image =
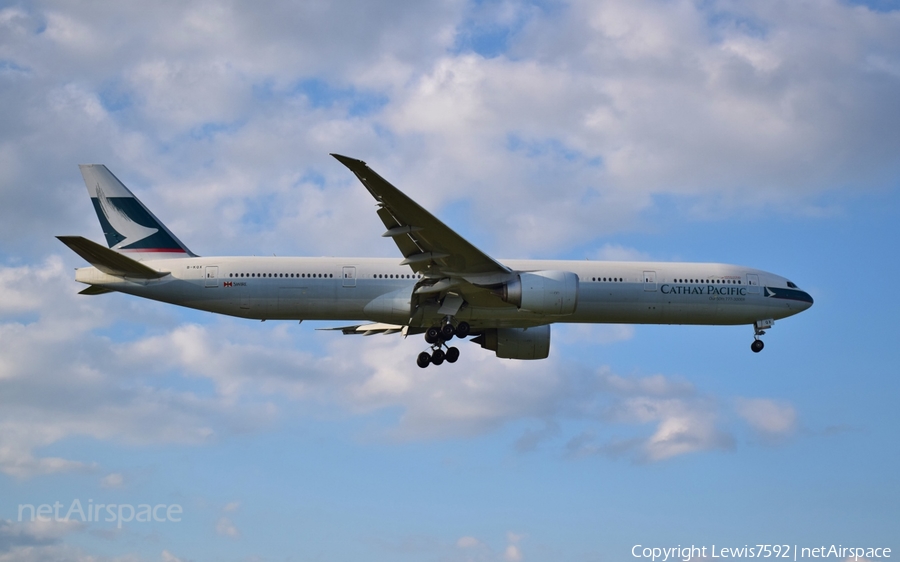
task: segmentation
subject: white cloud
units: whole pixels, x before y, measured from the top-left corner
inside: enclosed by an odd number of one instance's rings
[[[221,536],[225,536],[233,539],[240,538],[241,533],[231,521],[231,520],[225,517],[220,517],[216,523],[215,529],[217,534]]]
[[[161,554],[161,558],[162,562],[182,562],[182,559],[177,557],[167,550],[163,550]]]
[[[246,86],[245,79],[225,60],[207,60],[194,63],[157,59],[142,62],[134,67],[127,77],[128,87],[140,96],[142,110],[169,125],[173,133],[181,132],[209,123],[218,125],[231,123],[243,117],[246,106],[252,93]]]
[[[525,537],[525,535],[508,532],[506,534],[506,546],[499,551],[495,550],[483,541],[473,536],[465,536],[461,537],[456,541],[455,545],[463,557],[458,560],[465,560],[468,562],[494,560],[503,560],[509,562],[519,562],[524,559],[520,543]],[[453,557],[451,553],[451,559],[458,559]]]
[[[799,13],[775,20],[764,9],[759,17],[779,31],[762,36],[730,23],[728,7],[718,6],[721,26],[708,29],[709,14],[692,2],[592,3],[575,3],[558,18],[534,19],[514,48],[516,58],[483,58],[473,54],[442,57],[387,106],[384,115],[394,131],[414,138],[415,146],[401,149],[414,155],[396,181],[418,196],[417,186],[440,186],[437,192],[467,195],[479,202],[473,208],[481,223],[495,222],[499,241],[515,240],[519,251],[540,251],[574,239],[632,227],[635,215],[654,205],[651,194],[675,194],[701,216],[726,216],[742,208],[804,209],[815,204],[815,194],[837,188],[836,174],[859,185],[855,164],[871,159],[871,150],[885,141],[882,132],[854,127],[866,149],[846,151],[844,132],[850,123],[834,121],[845,110],[875,117],[871,106],[860,104],[839,112],[826,91],[809,85],[836,72],[859,73],[854,57],[835,57],[826,65],[811,43],[798,52],[788,38],[810,23]],[[850,23],[841,26],[842,39],[863,49],[868,40],[868,24],[850,13]],[[831,2],[822,10],[836,17],[851,9]],[[831,32],[830,18],[814,17],[821,33]],[[878,165],[890,178],[898,169],[886,158]],[[848,160],[840,169],[831,157],[839,147]],[[876,86],[859,81],[842,86],[851,90]],[[886,110],[889,98],[880,96],[878,106]],[[419,197],[429,204],[435,195],[427,192]],[[497,221],[496,208],[504,208],[504,220]],[[565,45],[548,45],[548,37]],[[891,135],[890,143],[896,146],[900,138]]]
[[[618,244],[614,244],[606,243],[594,252],[591,259],[611,261],[650,261],[651,257],[646,253],[637,249],[623,246]]]
[[[58,258],[52,258],[40,265],[9,268],[0,267],[0,278],[13,279],[4,294],[15,298],[1,301],[5,312],[0,328],[0,378],[4,385],[0,423],[0,471],[16,477],[96,468],[93,461],[34,456],[35,450],[75,435],[138,444],[161,443],[202,443],[215,436],[214,425],[227,430],[266,423],[273,411],[264,403],[247,406],[237,405],[223,397],[203,397],[190,392],[180,392],[148,384],[144,377],[154,377],[158,361],[144,362],[144,357],[131,354],[92,331],[120,322],[145,305],[133,299],[122,300],[76,295],[77,286]],[[148,308],[138,314],[151,326],[160,319]]]
[[[525,535],[508,532],[507,537],[508,544],[504,551],[503,558],[506,562],[520,562],[523,558],[522,550],[518,545],[525,536]]]
[[[72,521],[39,521],[20,523],[7,520],[0,520],[0,562],[25,562],[55,560],[74,560],[81,559],[82,552],[77,548],[67,545],[62,542],[68,536],[83,529],[84,525],[80,522]]]
[[[624,377],[602,369],[595,379],[596,389],[602,393],[594,395],[581,412],[593,414],[614,427],[655,425],[655,429],[651,435],[629,434],[600,441],[595,430],[589,429],[569,439],[565,446],[569,456],[582,457],[600,454],[613,457],[626,456],[637,462],[658,462],[680,455],[712,450],[731,450],[734,446],[734,439],[721,413],[719,403],[715,398],[699,394],[691,384],[685,381],[660,375],[640,377]]]
[[[337,406],[349,416],[396,408],[400,418],[369,437],[421,440],[479,435],[521,420],[540,422],[544,429],[527,429],[514,445],[522,453],[563,436],[559,425],[567,420],[588,419],[629,435],[597,443],[593,437],[570,439],[567,448],[573,456],[626,453],[635,460],[654,462],[689,453],[734,446],[716,400],[698,394],[687,381],[661,375],[625,377],[604,368],[594,371],[564,361],[558,353],[541,362],[498,360],[492,353],[462,341],[461,361],[443,369],[418,369],[413,360],[420,347],[400,337],[357,338],[322,332],[308,335],[284,323],[237,331],[238,320],[214,319],[210,325],[179,324],[157,318],[158,326],[117,342],[93,333],[120,321],[124,312],[153,323],[155,307],[123,296],[86,297],[75,295],[76,287],[56,257],[37,267],[0,268],[0,278],[9,280],[14,300],[0,302],[8,312],[29,317],[29,322],[8,321],[0,324],[0,374],[7,385],[5,413],[0,418],[0,471],[22,478],[41,473],[97,469],[91,459],[36,458],[35,450],[76,435],[135,444],[168,443],[201,444],[229,432],[258,430],[284,414],[280,405],[292,401]],[[793,410],[762,399],[738,402],[739,413],[757,429],[771,433],[787,431]],[[212,382],[212,394],[205,395],[157,387],[153,380],[168,373]],[[630,330],[620,334],[614,327],[610,335],[594,331],[587,337],[614,341],[632,336]],[[115,472],[101,479],[104,486],[121,486],[125,477]],[[638,436],[626,428],[655,424],[653,432]],[[40,352],[52,344],[52,353]]]
[[[608,415],[615,421],[641,424],[656,423],[656,431],[647,439],[613,442],[597,450],[610,454],[619,454],[634,448],[635,460],[646,462],[660,461],[679,455],[705,450],[730,449],[734,446],[733,437],[723,426],[715,403],[698,396],[674,397],[658,397],[642,395],[624,399],[609,410]]]
[[[715,448],[724,449],[733,448],[733,442],[731,436],[719,430],[715,424],[715,420],[711,415],[697,414],[693,412],[680,413],[667,415],[660,421],[658,428],[645,447],[645,453],[647,460],[656,461],[687,453]]]
[[[459,548],[465,549],[478,547],[484,544],[476,538],[471,536],[464,536],[459,538],[456,542],[456,546]]]
[[[758,434],[767,439],[778,439],[789,435],[795,431],[797,426],[797,412],[791,404],[770,399],[758,398],[737,398],[735,408],[738,415],[748,423]]]
[[[99,469],[93,460],[37,456],[38,449],[75,436],[140,445],[158,443],[201,444],[233,432],[260,430],[285,415],[281,405],[294,401],[338,407],[349,416],[396,408],[400,418],[369,437],[419,440],[463,437],[483,434],[517,421],[538,422],[543,428],[527,428],[513,446],[522,453],[562,438],[571,456],[627,454],[633,460],[653,462],[695,452],[733,447],[733,439],[717,400],[702,396],[686,381],[660,374],[628,378],[604,368],[594,371],[566,362],[559,353],[541,362],[500,361],[492,353],[462,341],[461,361],[443,369],[420,370],[413,361],[419,347],[400,337],[353,338],[327,333],[307,336],[285,322],[236,331],[237,320],[210,318],[210,325],[177,323],[159,314],[160,307],[126,296],[85,297],[74,294],[78,287],[56,256],[36,266],[0,267],[0,278],[7,288],[0,302],[5,317],[0,327],[0,378],[5,385],[3,414],[0,418],[0,471],[22,479],[38,474]],[[770,437],[790,434],[797,421],[792,406],[767,399],[738,399],[735,411],[761,435]],[[630,328],[612,327],[561,329],[567,341],[613,342],[633,337]],[[612,436],[598,442],[592,430],[580,437],[567,436],[559,429],[564,421],[589,418],[610,428]],[[156,386],[155,379],[171,374],[210,381],[212,390],[203,394]],[[132,336],[113,339],[95,334],[135,314],[145,325]],[[124,476],[112,472],[100,480],[106,487],[122,486]],[[628,429],[649,424],[655,429],[642,435]]]
[[[121,488],[124,484],[124,476],[120,473],[111,473],[101,479],[101,486],[105,488]]]
[[[642,376],[624,376],[613,373],[607,368],[601,368],[597,375],[597,381],[600,388],[605,391],[624,398],[634,398],[647,397],[663,399],[668,398],[682,398],[696,395],[696,390],[692,383],[678,377],[667,377],[661,374]]]
[[[80,530],[84,527],[83,523],[75,520],[63,521],[51,520],[46,521],[38,520],[25,522],[20,524],[7,521],[4,530],[4,534],[25,537],[30,537],[39,541],[53,541]]]
[[[819,194],[847,186],[879,186],[898,172],[893,155],[900,141],[892,126],[870,127],[900,120],[889,93],[896,88],[896,31],[896,19],[834,2],[776,11],[770,3],[697,5],[689,2],[573,2],[551,15],[515,2],[479,13],[487,25],[516,26],[507,57],[448,52],[470,8],[456,1],[420,9],[372,9],[367,3],[244,12],[236,6],[204,3],[182,7],[178,14],[149,5],[127,15],[128,29],[110,24],[122,15],[116,10],[5,10],[3,23],[11,33],[6,56],[29,72],[6,95],[5,130],[30,133],[4,142],[3,202],[15,217],[64,217],[63,224],[88,225],[90,207],[72,208],[70,187],[79,184],[72,162],[102,159],[125,175],[149,181],[162,196],[160,215],[170,217],[195,246],[218,249],[245,243],[248,251],[275,246],[275,251],[394,251],[365,236],[340,242],[316,233],[372,214],[363,189],[325,153],[338,150],[362,157],[433,210],[453,200],[471,200],[474,216],[494,255],[544,254],[570,243],[634,228],[642,213],[656,206],[654,195],[667,194],[700,216],[720,216],[766,207],[787,212],[814,212]],[[271,209],[297,209],[253,229],[241,219],[264,199]],[[46,232],[40,222],[8,222],[9,239],[29,245],[27,232]],[[317,195],[297,180],[311,172],[325,176],[325,190]],[[354,100],[382,99],[369,113],[353,114]],[[276,242],[298,230],[318,245]],[[599,252],[637,257],[631,250],[606,247]],[[194,197],[196,211],[186,218],[181,204]],[[40,166],[36,154],[53,155],[51,167]],[[10,188],[37,183],[43,193]],[[309,55],[330,44],[328,59]],[[348,37],[332,46],[327,37]]]
[[[522,559],[522,554],[520,549],[517,545],[511,544],[506,547],[504,551],[503,559],[508,562],[520,562]]]
[[[534,424],[516,444],[521,451],[561,442],[575,455],[605,454],[649,462],[733,446],[725,403],[670,375],[626,376],[567,363],[558,356],[533,364],[503,361],[468,345],[454,375],[413,366],[417,346],[397,338],[320,338],[305,347],[285,325],[230,332],[230,319],[197,324],[125,296],[76,297],[70,269],[78,257],[43,257],[63,250],[51,233],[102,237],[74,164],[107,162],[190,247],[205,254],[397,255],[373,214],[373,202],[351,174],[327,156],[332,150],[358,156],[440,216],[451,205],[465,207],[463,231],[492,255],[549,255],[642,226],[645,215],[720,220],[763,210],[789,214],[822,212],[822,195],[892,186],[898,174],[900,19],[835,0],[801,3],[572,1],[550,11],[511,1],[483,7],[455,0],[417,4],[365,2],[274,4],[265,10],[203,0],[188,4],[68,4],[0,8],[0,209],[0,251],[8,264],[0,269],[0,472],[17,477],[81,470],[107,473],[91,459],[50,456],[43,449],[74,437],[136,445],[167,443],[200,444],[232,432],[257,430],[289,414],[278,407],[285,401],[307,401],[351,416],[395,408],[401,418],[385,430],[394,439],[431,439],[475,435],[515,422]],[[795,433],[798,415],[791,404],[767,398],[738,399],[733,411],[765,440]],[[466,35],[494,26],[509,29],[508,48],[489,59],[467,48]],[[0,560],[78,558],[82,553],[48,539],[31,551],[0,549]],[[612,343],[634,337],[629,326],[561,329],[572,342]],[[645,259],[641,250],[609,243],[585,254],[597,259]],[[204,393],[161,385],[165,376],[211,383]],[[584,426],[572,436],[567,420]]]

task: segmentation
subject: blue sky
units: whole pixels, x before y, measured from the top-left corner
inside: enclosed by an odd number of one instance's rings
[[[658,2],[470,2],[448,0],[420,5],[387,2],[273,3],[262,9],[229,2],[168,2],[137,6],[50,2],[0,3],[0,471],[0,560],[194,561],[215,560],[615,561],[630,559],[632,546],[779,544],[899,548],[896,336],[900,157],[900,14],[892,2]],[[364,188],[329,152],[361,158],[490,255],[504,257],[710,261],[749,265],[787,276],[815,297],[815,307],[772,328],[762,354],[751,353],[752,327],[554,326],[551,357],[541,362],[506,362],[472,345],[455,366],[421,370],[413,364],[422,341],[395,337],[350,338],[314,330],[328,324],[239,321],[121,296],[80,297],[71,271],[83,263],[52,237],[65,233],[103,240],[76,164],[107,164],[194,252],[204,255],[396,256]],[[90,503],[180,505],[179,522],[18,522],[19,505]]]

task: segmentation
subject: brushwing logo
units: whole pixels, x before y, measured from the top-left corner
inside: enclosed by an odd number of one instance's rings
[[[97,187],[99,206],[107,220],[114,230],[125,238],[115,245],[112,249],[119,249],[140,241],[156,233],[160,229],[154,228],[146,227],[135,222],[124,212],[114,204],[112,200],[108,199],[98,183]]]

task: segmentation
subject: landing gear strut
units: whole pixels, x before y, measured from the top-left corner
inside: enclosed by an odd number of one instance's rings
[[[430,364],[439,365],[446,361],[449,363],[454,363],[458,360],[460,353],[459,348],[447,346],[446,342],[450,340],[455,336],[461,339],[467,337],[470,331],[470,327],[468,323],[462,322],[455,326],[448,319],[441,328],[435,327],[430,327],[426,332],[424,337],[426,341],[432,348],[430,353],[426,351],[421,352],[417,357],[416,363],[421,368],[425,368]]]
[[[758,338],[766,334],[764,330],[770,328],[774,325],[774,320],[762,320],[754,322],[754,340],[751,345],[751,349],[754,353],[758,353],[764,349],[764,342]]]

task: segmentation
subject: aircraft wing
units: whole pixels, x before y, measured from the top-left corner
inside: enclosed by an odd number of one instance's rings
[[[377,213],[388,230],[381,236],[393,238],[404,258],[401,264],[408,265],[416,272],[434,278],[476,279],[488,282],[491,278],[504,279],[511,273],[510,269],[487,255],[470,243],[367,166],[365,162],[337,154],[331,155],[351,170],[376,200],[379,207]]]

